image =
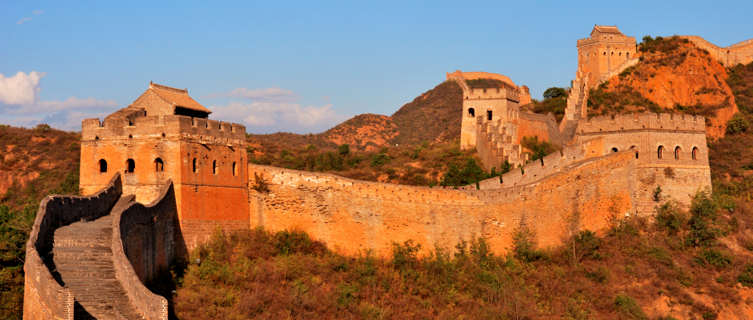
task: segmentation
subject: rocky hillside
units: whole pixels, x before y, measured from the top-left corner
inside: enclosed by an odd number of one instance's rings
[[[70,172],[78,172],[80,148],[79,142],[80,138],[78,133],[55,130],[46,125],[40,125],[33,129],[20,128],[3,125],[0,128],[0,147],[3,151],[0,160],[0,195],[4,195],[4,199],[15,198],[23,201],[24,194],[29,187],[33,189],[30,193],[48,191],[56,187],[66,176]]]
[[[426,142],[432,143],[452,141],[459,138],[462,106],[462,90],[456,83],[449,81],[440,84],[406,104],[391,116],[371,114],[364,114],[358,115],[322,133],[316,134],[301,135],[286,133],[280,133],[264,135],[249,135],[248,141],[259,153],[278,152],[281,148],[294,149],[302,148],[308,145],[313,145],[319,148],[333,148],[339,145],[347,144],[354,150],[373,152],[382,147],[393,145],[416,145]]]
[[[643,111],[666,112],[679,112],[703,115],[709,119],[708,134],[712,137],[718,138],[724,135],[727,123],[738,110],[732,90],[726,81],[729,77],[726,68],[710,56],[708,52],[697,47],[687,40],[676,37],[653,39],[647,36],[640,45],[640,60],[638,64],[625,70],[590,92],[589,105],[589,115],[596,115]]]

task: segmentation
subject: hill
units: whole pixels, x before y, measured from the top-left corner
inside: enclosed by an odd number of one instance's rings
[[[459,138],[462,106],[462,90],[457,84],[451,81],[446,81],[429,90],[403,106],[391,116],[372,114],[362,114],[345,121],[322,133],[302,135],[289,133],[279,133],[264,135],[249,135],[248,142],[260,153],[273,152],[279,152],[283,147],[289,149],[299,149],[311,144],[320,148],[333,148],[339,145],[348,144],[353,150],[373,152],[383,147],[393,145],[418,145],[424,142],[434,143],[452,141]]]
[[[40,200],[48,194],[77,194],[78,190],[80,141],[79,134],[51,129],[46,125],[41,125],[32,130],[1,125],[0,130],[0,147],[4,151],[0,164],[0,319],[21,319],[24,277],[23,272],[23,264],[25,253],[25,246]]]
[[[727,123],[738,110],[732,90],[726,81],[728,77],[726,68],[706,51],[697,47],[689,41],[675,36],[668,38],[658,37],[654,39],[647,36],[640,45],[640,61],[591,91],[588,100],[589,116],[631,112],[651,111],[656,112],[678,112],[703,115],[708,118],[707,131],[710,137],[717,138],[724,135]]]

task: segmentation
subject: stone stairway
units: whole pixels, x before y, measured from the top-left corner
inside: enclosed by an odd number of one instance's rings
[[[76,304],[74,311],[74,319],[143,319],[129,300],[124,289],[116,277],[112,259],[112,215],[108,214],[95,220],[76,222],[56,230],[54,235],[53,260],[57,270],[65,286],[72,291]],[[120,198],[113,209],[125,207],[133,200],[132,196]]]

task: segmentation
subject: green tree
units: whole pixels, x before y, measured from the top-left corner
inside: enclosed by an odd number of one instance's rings
[[[564,88],[558,87],[550,87],[544,91],[543,96],[546,99],[551,99],[561,97],[565,97],[565,99],[568,95],[568,91]]]

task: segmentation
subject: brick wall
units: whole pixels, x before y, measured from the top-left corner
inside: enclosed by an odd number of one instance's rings
[[[607,225],[607,214],[636,214],[633,183],[637,178],[637,162],[631,152],[620,152],[581,162],[563,171],[536,182],[512,187],[485,190],[415,187],[357,181],[326,174],[318,174],[254,165],[249,165],[249,173],[261,175],[270,185],[270,193],[262,193],[249,189],[250,227],[260,226],[271,231],[290,229],[303,230],[341,253],[351,254],[371,250],[380,255],[389,254],[392,243],[411,239],[430,249],[436,245],[450,249],[460,240],[469,240],[474,237],[484,237],[491,244],[493,252],[504,253],[512,244],[512,234],[523,218],[527,219],[538,235],[539,244],[544,247],[558,245],[567,234],[566,225],[571,216],[578,215],[582,228],[601,230]]]
[[[92,220],[107,214],[123,192],[120,176],[116,174],[100,192],[88,197],[60,196],[49,196],[41,201],[26,247],[26,258],[24,266],[25,278],[24,307],[24,319],[73,319],[73,296],[68,288],[64,288],[53,272],[54,266],[49,255],[52,249],[54,233],[56,229],[82,219]]]

